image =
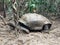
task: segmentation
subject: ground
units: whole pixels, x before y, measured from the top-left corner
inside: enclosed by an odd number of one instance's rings
[[[52,22],[53,26],[52,24],[53,29],[50,29],[52,30],[48,33],[41,32],[43,33],[39,32],[32,32],[28,34],[23,33],[22,31],[19,33],[18,33],[14,30],[11,31],[7,29],[9,28],[9,27],[5,25],[4,26],[2,21],[0,21],[0,45],[60,45],[60,21],[58,20],[52,21],[53,23]]]

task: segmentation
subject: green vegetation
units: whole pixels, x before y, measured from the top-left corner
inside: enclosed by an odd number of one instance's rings
[[[23,15],[24,13],[29,13],[30,12],[31,13],[35,12],[35,13],[40,13],[40,14],[43,14],[43,15],[47,13],[54,13],[54,16],[55,14],[58,15],[60,13],[60,11],[59,12],[60,8],[59,8],[60,6],[59,5],[60,5],[60,0],[4,0],[4,4],[6,4],[8,9],[5,11],[8,12],[10,14],[13,11],[12,7],[16,9],[14,11],[15,11],[15,13],[17,13],[18,15]],[[14,6],[11,6],[14,5]],[[1,0],[0,0],[1,1]],[[3,0],[2,1],[3,1]],[[17,10],[17,11],[16,11]]]

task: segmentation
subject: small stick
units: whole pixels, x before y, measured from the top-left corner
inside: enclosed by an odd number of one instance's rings
[[[4,17],[0,15],[0,17],[5,25],[8,23],[6,22]]]

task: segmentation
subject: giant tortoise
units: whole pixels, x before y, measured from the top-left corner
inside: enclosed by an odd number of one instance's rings
[[[49,30],[50,29],[52,24],[51,21],[50,21],[45,17],[42,15],[34,13],[29,13],[25,14],[18,20],[19,24],[22,28],[20,28],[28,33],[31,31],[36,30]]]

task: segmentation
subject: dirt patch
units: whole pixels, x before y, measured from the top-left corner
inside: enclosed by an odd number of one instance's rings
[[[15,31],[14,30],[10,31],[8,26],[3,25],[3,23],[4,22],[0,21],[0,45],[60,45],[60,21],[56,20],[58,21],[53,21],[53,23],[52,27],[55,27],[48,33],[50,34],[46,33],[36,32],[32,32],[28,34],[26,34],[22,32],[19,33]]]

